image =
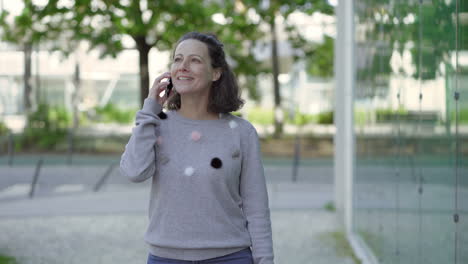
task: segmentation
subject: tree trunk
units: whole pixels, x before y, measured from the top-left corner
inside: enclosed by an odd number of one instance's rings
[[[277,38],[275,20],[275,16],[272,16],[270,23],[271,34],[272,60],[273,79],[274,95],[274,128],[275,126],[274,133],[274,137],[277,138],[281,136],[283,131],[283,118],[281,106],[281,101],[279,81],[278,82],[279,70],[278,56],[277,45]]]
[[[148,59],[148,55],[151,48],[151,46],[146,43],[146,41],[145,36],[134,37],[137,45],[137,49],[139,53],[139,64],[140,86],[140,106],[143,106],[143,101],[147,98],[149,91],[150,79],[149,81]]]
[[[41,97],[40,76],[40,56],[39,58],[40,52],[40,48],[39,44],[40,43],[36,44],[36,57],[35,55],[36,61],[36,71],[35,86],[35,90],[34,95],[35,101],[34,105],[35,105],[34,109],[38,109],[37,108],[40,103],[42,103]]]
[[[72,123],[73,130],[77,129],[79,125],[79,111],[78,107],[80,100],[80,95],[79,97],[80,92],[81,80],[80,68],[80,64],[78,58],[77,58],[75,62],[75,67],[73,80],[74,88],[72,95],[72,103],[73,121],[73,125]]]
[[[31,43],[28,43],[24,44],[24,69],[23,80],[24,84],[23,105],[23,110],[28,113],[31,111],[31,96],[32,88],[31,84],[32,80],[32,75],[31,71],[32,65],[31,61],[32,53],[32,45]]]

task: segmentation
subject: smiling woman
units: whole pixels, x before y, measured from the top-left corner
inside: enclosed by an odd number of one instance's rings
[[[145,237],[149,247],[148,264],[185,263],[192,260],[202,264],[213,263],[240,264],[273,264],[271,225],[268,198],[257,132],[249,122],[229,113],[239,109],[243,104],[234,75],[226,62],[223,45],[214,35],[193,32],[185,35],[178,41],[173,52],[171,70],[156,78],[142,109],[137,114],[135,127],[121,159],[121,172],[133,181],[140,182],[152,178],[149,213],[150,221]],[[169,84],[169,77],[172,81],[174,92],[160,96]],[[163,105],[168,101],[168,111],[162,112]]]
[[[240,97],[240,91],[235,76],[226,61],[222,43],[213,35],[192,32],[185,35],[177,42],[173,55],[173,63],[171,67],[171,76],[177,78],[179,73],[182,77],[192,77],[190,76],[184,76],[192,71],[188,66],[192,66],[197,73],[201,74],[200,71],[204,73],[205,87],[208,91],[207,111],[213,113],[226,113],[238,110],[243,105],[243,101]],[[181,95],[176,84],[175,86],[177,93],[168,100],[168,108],[172,110],[178,110],[182,108],[181,99]],[[180,92],[184,94],[184,87],[181,82]],[[184,59],[182,52],[192,60]],[[197,99],[199,106],[204,106]],[[186,97],[188,103],[190,99]]]

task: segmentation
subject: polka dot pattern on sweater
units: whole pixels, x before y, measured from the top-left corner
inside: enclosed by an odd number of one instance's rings
[[[160,119],[164,119],[162,120],[167,119],[167,114],[163,112],[161,112],[157,115]]]
[[[218,169],[222,167],[222,161],[218,158],[216,157],[212,159],[211,162],[211,166],[216,169]]]
[[[199,141],[201,137],[201,133],[197,131],[192,131],[190,136],[191,140],[197,142],[195,141]]]
[[[186,169],[185,167],[184,174],[189,177],[193,175],[195,171],[193,167],[187,167]]]
[[[232,120],[230,122],[229,120],[229,125],[231,129],[233,129],[237,127],[238,125],[236,121]]]

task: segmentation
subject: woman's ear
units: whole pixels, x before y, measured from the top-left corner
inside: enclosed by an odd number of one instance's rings
[[[220,79],[222,72],[222,68],[215,68],[213,71],[212,77],[213,75],[212,81],[214,82]]]

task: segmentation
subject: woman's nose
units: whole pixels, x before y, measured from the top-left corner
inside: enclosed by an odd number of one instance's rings
[[[189,69],[189,61],[188,59],[184,59],[180,65],[179,66],[179,70],[185,70],[185,71]]]

